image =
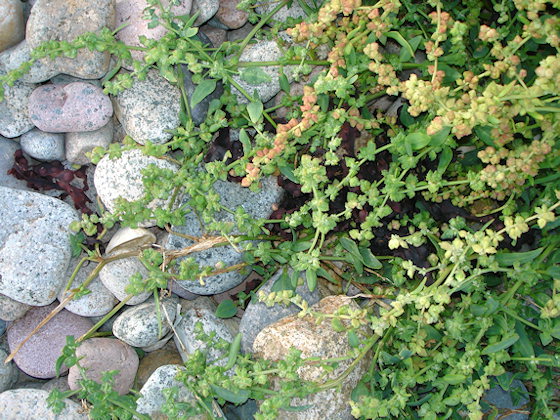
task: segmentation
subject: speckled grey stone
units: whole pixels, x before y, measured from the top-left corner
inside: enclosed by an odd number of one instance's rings
[[[179,365],[173,365],[171,364],[162,366],[155,370],[144,385],[140,390],[140,397],[137,401],[137,412],[146,414],[155,419],[160,418],[162,406],[165,402],[164,390],[173,387],[178,387],[178,392],[177,402],[195,402],[194,397],[183,383],[175,379],[176,375],[184,368]],[[188,417],[194,420],[203,420],[205,417],[201,415]]]
[[[127,344],[117,339],[102,337],[95,337],[84,341],[76,350],[76,356],[81,358],[80,363],[86,370],[86,376],[90,379],[97,382],[101,382],[102,374],[111,370],[119,370],[118,374],[114,378],[114,389],[121,395],[128,393],[133,384],[138,369],[139,359],[137,354],[134,349]],[[70,368],[68,376],[68,384],[71,390],[75,390],[80,388],[79,382],[81,375],[76,365]]]
[[[16,141],[0,136],[0,186],[2,186],[19,189],[28,190],[25,180],[20,180],[6,172],[14,166],[14,155],[16,151],[20,149],[20,145]]]
[[[287,5],[283,7],[273,16],[271,20],[276,21],[285,22],[289,18],[307,17],[305,13],[301,6],[296,2],[292,2],[289,6]],[[271,2],[262,2],[256,7],[255,11],[262,15],[266,15],[272,11],[278,4]],[[309,6],[313,7],[313,0],[304,0]]]
[[[300,317],[292,315],[266,327],[255,338],[253,349],[256,356],[267,360],[276,361],[283,360],[294,348],[301,351],[301,358],[317,357],[321,359],[333,359],[347,355],[350,350],[346,331],[339,332],[334,330],[328,318],[321,323],[317,323],[317,319],[311,315]],[[368,368],[371,359],[367,354],[341,382],[338,387],[318,392],[302,399],[293,397],[290,406],[309,406],[307,410],[297,411],[280,410],[278,418],[290,420],[321,420],[325,419],[340,420],[353,420],[349,403],[352,391]],[[320,383],[337,378],[349,367],[354,359],[347,359],[339,362],[333,370],[326,373],[324,367],[308,365],[298,369],[298,374],[301,379]],[[359,309],[358,305],[352,300],[343,295],[326,297],[311,307],[311,310],[326,314],[333,314],[340,308],[348,305],[353,309]],[[372,331],[364,326],[358,333],[362,337],[369,336]],[[349,320],[342,320],[346,327],[350,326]]]
[[[506,413],[511,410],[519,410],[529,402],[529,395],[526,387],[521,381],[514,379],[511,384],[509,390],[507,391],[497,384],[490,388],[481,398],[483,411],[488,405]],[[524,413],[508,413],[506,417],[509,420],[526,420],[530,417]],[[514,403],[512,395],[514,391],[518,400]],[[506,377],[511,378],[512,374],[508,372]]]
[[[48,406],[47,399],[50,393],[44,390],[32,389],[16,389],[6,391],[0,394],[0,413],[2,413],[2,420],[19,420],[23,419],[32,420],[87,420],[88,416],[82,412],[82,406],[68,399],[64,399],[65,407],[59,414],[55,414]]]
[[[34,158],[41,161],[64,160],[65,156],[64,145],[64,134],[48,133],[35,128],[21,136],[20,143],[22,149],[25,153]]]
[[[220,28],[213,27],[208,25],[203,26],[205,27],[201,27],[201,32],[208,37],[214,46],[219,47],[226,40],[227,34],[227,30]]]
[[[65,139],[66,159],[70,162],[75,164],[84,165],[89,164],[90,160],[86,155],[86,153],[91,152],[96,147],[106,147],[113,141],[113,119],[110,119],[106,125],[97,130],[89,132],[66,133]]]
[[[66,304],[65,308],[69,311],[81,316],[89,317],[102,316],[108,313],[116,304],[117,300],[111,292],[103,284],[97,275],[86,288],[91,292],[77,299],[73,299]],[[70,288],[71,289],[79,287],[96,268],[97,264],[86,261],[77,274]],[[79,260],[74,258],[70,263],[65,278],[70,278]],[[58,294],[58,300],[61,301],[71,292],[62,290]]]
[[[32,129],[34,125],[28,115],[28,107],[29,97],[37,85],[24,83],[16,81],[13,86],[3,85],[4,89],[4,99],[0,104],[0,135],[10,138],[15,138]],[[0,70],[0,75],[4,74]]]
[[[160,302],[158,309],[156,303],[152,301],[126,309],[115,321],[113,325],[113,335],[128,344],[135,347],[148,347],[153,345],[167,335],[170,330],[170,325],[167,317],[173,324],[176,314],[178,300],[177,298],[168,298]]]
[[[261,101],[264,103],[270,100],[280,91],[279,74],[279,66],[259,67],[269,76],[270,80],[259,84],[250,84],[242,79],[239,74],[232,77],[250,96],[256,90]],[[250,45],[245,48],[239,59],[240,62],[273,61],[277,61],[284,55],[275,41],[262,40]],[[239,91],[235,88],[231,88],[241,103],[248,103],[247,98]],[[290,74],[286,73],[286,77],[290,78]]]
[[[3,16],[0,20],[0,52],[18,43],[24,38],[25,32],[22,3],[18,0],[3,0],[0,4],[0,16]]]
[[[62,392],[65,392],[70,390],[67,379],[64,375],[60,377],[54,378],[48,381],[41,385],[40,389],[50,392],[55,389],[56,389]]]
[[[175,343],[180,354],[184,361],[188,361],[189,355],[198,350],[207,350],[207,363],[215,363],[220,366],[224,366],[227,362],[227,358],[217,360],[224,356],[224,351],[213,348],[209,348],[205,342],[197,339],[195,335],[195,325],[200,322],[203,330],[205,334],[215,333],[217,338],[225,340],[229,342],[233,342],[233,335],[223,319],[217,318],[212,307],[208,307],[207,302],[207,298],[202,297],[194,301],[188,302],[188,309],[181,313],[182,318],[175,328],[176,334],[174,338]]]
[[[66,343],[66,336],[70,335],[78,338],[89,330],[93,325],[89,319],[81,317],[63,309],[35,333],[30,338],[21,348],[13,359],[19,368],[27,374],[36,378],[46,379],[56,377],[55,361],[60,357],[62,350]],[[14,351],[17,346],[34,330],[36,326],[56,308],[56,303],[47,306],[31,308],[23,317],[13,322],[8,330],[7,335],[10,351]],[[62,366],[61,373],[68,371],[66,367]]]
[[[13,321],[22,317],[31,307],[31,306],[14,300],[0,293],[0,319],[6,321]]]
[[[198,12],[200,14],[195,22],[195,26],[199,26],[206,22],[214,16],[217,12],[219,8],[219,0],[193,0],[192,6],[191,15],[193,15]]]
[[[2,336],[3,335],[5,331],[7,326],[6,321],[0,319],[0,336]]]
[[[129,295],[125,290],[129,283],[130,277],[139,272],[145,279],[148,273],[143,264],[135,257],[131,257],[108,262],[100,271],[99,276],[104,286],[120,301],[124,300]],[[129,305],[137,305],[145,301],[151,294],[150,292],[143,292],[131,298],[127,303]]]
[[[31,50],[25,39],[22,42],[0,53],[0,71],[7,72],[19,68],[20,65],[30,60],[31,58]],[[20,79],[20,81],[28,83],[38,83],[46,81],[57,75],[58,71],[53,66],[53,62],[48,58],[44,58],[35,61],[31,66],[29,72],[23,75]]]
[[[37,0],[31,11],[27,24],[26,38],[30,48],[35,48],[45,41],[56,40],[70,41],[82,34],[88,32],[97,32],[105,26],[112,30],[115,26],[115,0],[101,0],[86,2],[79,0]],[[99,79],[108,71],[110,54],[106,52],[90,51],[87,47],[79,50],[75,58],[59,57],[55,59],[55,67],[59,72],[86,79]]]
[[[104,94],[101,88],[90,83],[80,82],[75,82],[67,84],[48,84],[40,86],[33,91],[29,98],[28,110],[31,121],[40,129],[47,132],[55,133],[95,131],[107,124],[113,113],[112,104],[108,96]]]
[[[214,184],[214,188],[221,198],[221,202],[225,207],[234,211],[241,206],[248,214],[255,218],[266,218],[272,211],[272,205],[280,201],[283,191],[278,185],[275,177],[268,177],[262,180],[262,187],[258,192],[254,192],[236,183],[225,181],[219,181]],[[177,282],[181,287],[193,293],[204,295],[208,295],[220,293],[235,287],[243,281],[244,276],[237,271],[233,271],[206,278],[203,286],[199,281],[182,280]],[[226,267],[240,263],[243,258],[242,254],[229,245],[212,248],[204,251],[190,254],[201,266],[214,266],[222,261]],[[186,214],[184,226],[172,226],[172,231],[192,236],[199,237],[205,233],[197,217],[192,211]],[[169,234],[165,241],[165,246],[170,249],[179,249],[192,245],[192,241],[180,236]],[[233,215],[225,211],[219,211],[215,217],[217,221],[234,222]],[[188,203],[188,198],[184,198],[184,203]]]
[[[251,23],[247,22],[244,26],[238,29],[232,30],[227,31],[227,41],[233,42],[238,41],[243,39],[252,31],[254,27]]]
[[[180,108],[180,90],[165,79],[155,70],[150,70],[144,80],[135,80],[133,86],[119,93],[114,100],[116,114],[127,134],[140,144],[144,144],[148,141],[158,144],[164,143],[173,137],[167,130],[175,130],[180,124],[179,116]]]
[[[255,297],[250,302],[245,310],[240,323],[240,331],[242,334],[242,348],[244,352],[252,352],[253,343],[259,332],[267,326],[279,320],[295,313],[299,312],[300,308],[295,305],[286,306],[278,304],[268,307],[265,303],[261,302]],[[303,281],[296,289],[296,293],[304,299],[310,306],[318,302],[320,298],[318,288],[311,292]],[[280,270],[263,285],[259,290],[267,294],[271,292],[274,284],[283,274],[283,270]]]
[[[58,74],[50,79],[50,83],[57,85],[67,85],[71,83],[78,82],[86,83],[94,85],[100,88],[103,88],[101,79],[85,79],[73,76],[66,74]]]
[[[9,389],[16,383],[18,374],[17,369],[14,362],[12,360],[6,364],[4,361],[8,356],[8,352],[0,348],[0,392],[3,392]]]
[[[69,223],[78,219],[76,211],[63,201],[37,193],[4,187],[0,187],[0,220],[9,220],[10,223],[0,230],[0,293],[20,302],[32,305],[47,305],[55,300],[56,295],[65,282],[64,276],[71,256]]]
[[[134,149],[129,151],[124,151],[119,158],[112,159],[107,156],[103,157],[96,167],[94,178],[94,184],[99,197],[109,212],[113,212],[116,207],[115,201],[120,197],[130,201],[138,200],[144,196],[144,188],[141,171],[149,166],[153,164],[163,169],[174,170],[178,169],[176,165],[166,160],[144,155],[140,150]],[[165,199],[156,199],[149,203],[148,208],[153,209],[167,205],[169,198]],[[142,227],[154,226],[154,223],[145,222]]]

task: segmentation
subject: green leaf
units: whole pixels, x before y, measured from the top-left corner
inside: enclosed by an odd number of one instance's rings
[[[252,147],[251,141],[245,129],[243,128],[242,127],[239,133],[239,141],[241,142],[243,149],[244,155],[247,156],[250,154]]]
[[[235,364],[238,355],[240,351],[242,337],[242,333],[238,333],[234,339],[230,346],[228,357],[228,361],[224,368],[226,371],[232,368]]]
[[[360,341],[360,340],[356,333],[352,330],[348,332],[348,341],[349,345],[353,348],[355,348],[359,347]]]
[[[290,84],[285,74],[283,72],[280,76],[279,81],[281,90],[288,94],[290,93]]]
[[[369,248],[365,248],[361,247],[359,250],[363,263],[368,267],[374,269],[378,269],[382,268],[382,263],[374,256]]]
[[[438,165],[437,171],[441,173],[444,173],[452,159],[453,155],[453,152],[451,148],[446,146],[440,155],[440,159]]]
[[[344,237],[340,238],[339,242],[343,248],[352,254],[361,259],[362,259],[362,257],[358,247],[354,241],[348,238]]]
[[[520,337],[517,333],[514,333],[505,337],[500,341],[496,343],[490,345],[484,348],[481,353],[483,355],[488,355],[508,348],[518,341]]]
[[[477,126],[474,128],[474,132],[479,139],[489,146],[496,147],[496,145],[493,140],[491,133],[492,127],[486,126]]]
[[[418,132],[414,132],[409,134],[405,137],[405,142],[411,146],[413,150],[419,150],[431,143],[431,136],[430,136],[424,132]]]
[[[415,120],[415,118],[410,115],[408,111],[409,106],[408,104],[404,104],[401,109],[399,114],[399,118],[401,122],[405,127],[409,127],[414,124]]]
[[[279,164],[278,168],[282,174],[283,175],[289,180],[297,184],[299,183],[299,181],[293,172],[293,168],[289,166],[285,165],[280,166]]]
[[[462,374],[447,374],[441,378],[442,382],[447,384],[454,385],[464,383],[467,378],[467,376]]]
[[[431,136],[431,138],[430,145],[435,146],[439,146],[443,145],[445,141],[448,137],[451,130],[451,127],[445,127],[439,131]]]
[[[515,342],[513,346],[513,350],[520,354],[523,357],[534,357],[535,355],[534,349],[531,341],[527,333],[524,325],[520,322],[516,320],[515,329],[516,333],[519,335],[520,339],[516,342]]]
[[[311,241],[297,241],[291,243],[291,250],[295,252],[300,252],[308,250],[311,246]]]
[[[229,318],[233,317],[237,312],[237,307],[233,301],[229,299],[223,301],[218,305],[216,309],[215,314],[218,318],[223,318],[221,319]]]
[[[241,404],[245,403],[248,399],[250,395],[250,390],[240,390],[232,391],[222,387],[210,383],[210,386],[216,395],[220,398],[234,404]]]
[[[319,267],[317,271],[318,276],[322,277],[326,279],[332,283],[337,284],[339,284],[338,283],[324,268],[320,267]]]
[[[271,291],[276,292],[283,290],[294,290],[295,288],[292,284],[290,277],[288,274],[288,272],[284,270],[280,276],[271,287]]]
[[[198,33],[198,27],[191,27],[182,33],[185,38],[190,38],[194,36]]]
[[[192,109],[193,108],[208,96],[216,89],[217,81],[214,79],[204,79],[201,83],[197,85],[191,97],[190,105]]]
[[[78,232],[80,233],[70,235],[70,241],[71,253],[72,257],[76,258],[80,256],[82,249],[81,245],[85,240],[85,236],[83,232]]]
[[[254,124],[258,123],[258,122],[262,115],[264,107],[263,106],[262,102],[258,101],[253,101],[255,102],[252,102],[247,105],[247,109],[249,116],[251,120]]]
[[[384,34],[386,35],[386,36],[393,39],[399,43],[408,53],[409,57],[404,60],[405,61],[414,56],[414,51],[412,47],[403,37],[399,32],[394,31],[390,31]]]
[[[349,253],[348,253],[346,257],[346,261],[354,266],[354,268],[359,275],[363,275],[363,264],[362,260],[361,255],[357,256],[355,254]]]
[[[309,269],[307,270],[306,271],[306,275],[307,285],[310,292],[314,291],[317,285],[317,274],[315,270]]]
[[[324,94],[320,94],[319,93],[317,102],[322,112],[327,112],[329,105],[330,99],[328,95]]]
[[[264,70],[259,67],[251,67],[246,69],[240,74],[240,78],[247,83],[251,85],[255,86],[270,82],[272,80],[270,76]]]
[[[532,261],[540,255],[544,249],[544,246],[531,251],[511,253],[512,252],[499,252],[495,254],[495,258],[500,266],[512,266],[516,263],[524,264]]]

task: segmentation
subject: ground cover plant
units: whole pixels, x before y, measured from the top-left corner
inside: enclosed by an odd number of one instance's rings
[[[157,294],[172,278],[208,281],[210,275],[233,269],[253,269],[265,277],[280,269],[287,269],[271,295],[252,293],[266,302],[297,303],[305,314],[313,313],[294,291],[300,272],[311,290],[326,280],[344,293],[351,285],[359,289],[360,311],[343,310],[330,320],[336,328],[348,331],[352,359],[370,358],[370,368],[352,394],[352,414],[357,418],[458,418],[481,419],[486,409],[481,396],[497,381],[506,388],[512,377],[523,381],[529,390],[531,418],[551,418],[559,408],[560,328],[560,244],[558,212],[560,205],[559,143],[560,23],[558,1],[488,1],[471,0],[441,2],[333,0],[319,4],[303,3],[307,18],[274,24],[274,15],[289,2],[280,2],[267,16],[256,15],[252,0],[239,4],[250,11],[255,28],[244,40],[210,48],[199,40],[193,17],[174,17],[156,0],[148,13],[154,25],[165,25],[170,30],[161,41],[143,40],[144,47],[129,47],[117,41],[110,30],[81,36],[73,42],[51,42],[34,51],[33,58],[63,54],[72,57],[80,47],[111,52],[119,63],[104,79],[105,92],[116,94],[155,67],[169,81],[183,87],[180,63],[187,66],[198,86],[189,101],[183,90],[182,123],[169,143],[138,145],[131,139],[92,154],[93,161],[133,148],[177,163],[178,173],[152,167],[143,172],[147,195],[137,202],[121,201],[114,213],[86,214],[76,226],[75,248],[101,267],[111,259],[103,257],[98,240],[114,223],[134,227],[144,220],[155,219],[160,229],[180,224],[186,209],[172,205],[151,211],[147,204],[155,198],[191,195],[190,206],[217,235],[198,239],[197,247],[169,255],[154,247],[143,251],[140,258],[151,275],[130,279],[130,295],[148,290]],[[227,344],[206,336],[209,345],[229,348],[227,366],[207,365],[203,352],[193,355],[181,379],[197,398],[191,406],[176,402],[170,389],[166,411],[170,418],[185,418],[197,412],[216,417],[216,402],[241,404],[251,398],[263,401],[256,419],[277,418],[279,408],[289,407],[292,398],[339,385],[338,379],[319,384],[301,382],[296,372],[306,362],[295,351],[289,359],[276,364],[239,354],[239,340]],[[234,210],[236,224],[214,222],[213,213],[223,209],[212,186],[216,180],[235,180],[247,188],[258,189],[261,176],[278,175],[287,195],[269,220],[253,220],[241,210]],[[109,386],[84,380],[80,396],[89,401],[96,418],[132,418],[135,398],[108,392]],[[247,252],[243,267],[200,267],[191,258],[178,262],[177,257],[230,242]],[[282,103],[268,106],[232,78],[237,73],[250,85],[270,77],[260,68],[279,65]],[[238,62],[243,48],[255,38],[281,38],[285,56],[277,62]],[[211,94],[221,82],[225,93],[210,104],[207,120],[195,128],[189,109]],[[132,62],[131,49],[143,49],[146,58],[129,73],[118,73],[121,62]],[[0,78],[3,83],[12,83],[26,71],[25,66]],[[67,366],[76,362],[71,341],[63,356]],[[304,82],[303,95],[291,94],[292,81]],[[356,333],[363,324],[374,332],[365,338]],[[248,103],[239,103],[234,90],[242,92]],[[240,295],[235,305],[245,305],[249,296]]]

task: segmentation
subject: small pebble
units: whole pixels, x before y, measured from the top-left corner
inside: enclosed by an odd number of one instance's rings
[[[47,133],[36,128],[22,135],[20,141],[21,147],[24,152],[35,159],[42,161],[64,160],[65,156],[64,149],[64,135],[55,133]]]

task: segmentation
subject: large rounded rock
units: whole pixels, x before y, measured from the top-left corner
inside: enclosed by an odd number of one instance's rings
[[[248,18],[248,13],[244,11],[237,9],[237,5],[239,4],[240,0],[220,0],[219,8],[216,14],[216,18],[222,23],[230,29],[236,29],[240,28],[247,22]]]
[[[17,382],[18,372],[13,361],[6,363],[3,362],[8,356],[7,352],[0,348],[0,392],[4,392],[5,390],[9,389]]]
[[[80,35],[89,32],[97,32],[102,28],[107,27],[112,30],[115,24],[115,0],[84,1],[80,0],[37,0],[31,11],[27,24],[26,38],[31,48],[35,48],[44,42],[53,40],[62,41],[71,41]],[[75,58],[65,57],[59,57],[55,59],[55,67],[59,72],[86,79],[98,79],[105,75],[108,69],[110,56],[108,52],[90,51],[87,47],[79,50]]]
[[[141,388],[147,381],[156,369],[164,365],[173,364],[181,365],[183,362],[181,357],[174,344],[175,343],[167,343],[163,348],[147,353],[140,361],[136,379],[137,386]]]
[[[9,221],[0,232],[0,293],[20,302],[30,305],[47,305],[55,300],[57,294],[66,280],[64,276],[71,256],[69,223],[78,219],[75,211],[67,204],[57,199],[33,192],[0,187],[0,220]]]
[[[90,83],[76,82],[65,85],[46,84],[34,90],[29,99],[29,117],[38,128],[44,131],[54,133],[94,131],[106,125],[111,117],[113,112],[112,104],[108,96],[104,95],[102,89]]]
[[[294,348],[300,351],[303,359],[309,358],[334,359],[345,357],[350,350],[346,331],[338,332],[333,328],[329,318],[318,323],[316,318],[311,315],[300,317],[292,315],[266,327],[258,334],[254,342],[253,349],[257,357],[275,361],[283,360]],[[325,390],[311,395],[305,398],[295,398],[291,401],[290,406],[310,406],[305,410],[294,412],[282,410],[279,418],[292,420],[353,419],[349,403],[352,391],[368,368],[369,362],[367,355],[356,365],[349,375],[344,378],[338,387]],[[333,370],[327,373],[323,367],[316,365],[306,365],[298,370],[298,374],[304,381],[323,382],[337,378],[353,363],[353,359],[342,359]],[[354,310],[360,309],[358,305],[346,296],[330,296],[311,306],[311,310],[326,314],[333,314],[339,309],[349,306]],[[363,336],[370,335],[370,331],[364,327],[357,332]],[[344,319],[340,322],[350,329],[350,321]]]
[[[3,392],[0,395],[0,411],[2,420],[19,420],[23,419],[34,420],[88,420],[87,414],[82,413],[83,407],[75,402],[68,399],[64,399],[65,406],[61,412],[57,414],[52,411],[47,402],[49,395],[48,391],[37,389],[16,389]]]
[[[260,191],[254,192],[235,183],[226,181],[218,181],[213,185],[220,198],[223,206],[235,212],[240,207],[251,216],[255,218],[267,218],[272,211],[273,204],[278,203],[282,196],[284,190],[277,185],[276,177],[269,177],[262,180],[262,187]],[[195,294],[208,295],[220,293],[239,285],[245,277],[238,271],[231,271],[206,278],[203,285],[197,279],[176,281],[178,285],[184,289]],[[241,263],[244,255],[231,245],[212,248],[189,255],[200,265],[214,267],[218,264],[223,263],[225,267],[231,266]],[[184,225],[178,226],[172,226],[171,231],[197,238],[205,234],[213,234],[204,229],[194,212],[186,213]],[[192,241],[183,236],[171,234],[165,239],[165,246],[170,249],[180,249],[192,245]],[[215,214],[215,220],[226,222],[234,222],[234,217],[230,212],[220,211]],[[183,204],[188,207],[189,197],[184,197]]]
[[[29,97],[35,88],[35,85],[20,82],[16,81],[13,86],[3,85],[4,91],[4,100],[0,102],[0,135],[9,138],[15,138],[32,129],[34,125],[28,115],[28,109]],[[2,75],[3,71],[0,71],[0,75]]]
[[[138,356],[133,348],[117,339],[104,338],[92,338],[85,341],[80,345],[76,351],[77,357],[81,358],[80,365],[86,369],[86,374],[87,378],[100,383],[104,372],[118,369],[119,373],[114,378],[114,389],[121,395],[128,393],[133,384],[136,373],[138,368],[139,360]],[[68,383],[71,390],[80,389],[79,381],[81,377],[79,370],[77,366],[72,366],[69,371],[68,378]]]
[[[15,154],[17,150],[20,150],[20,146],[16,141],[0,136],[0,186],[27,190],[26,181],[17,179],[17,178],[9,174],[8,171],[14,166],[15,158]]]
[[[56,373],[55,367],[56,361],[62,354],[62,350],[66,343],[66,336],[73,336],[77,339],[88,331],[94,325],[89,319],[83,318],[63,309],[58,313],[45,325],[35,333],[31,337],[21,348],[13,359],[19,368],[27,374],[36,378],[46,379],[54,377]],[[13,322],[7,334],[10,351],[14,351],[19,345],[52,310],[56,308],[56,303],[48,306],[32,308],[21,318]],[[63,373],[69,369],[62,365],[61,372]]]
[[[218,12],[220,0],[193,0],[192,9],[191,15],[198,13],[198,17],[195,22],[195,25],[199,26],[206,22],[214,16]]]
[[[106,147],[113,141],[113,129],[114,131],[113,119],[110,119],[106,125],[94,131],[86,132],[81,132],[67,133],[65,139],[66,159],[70,162],[75,164],[84,165],[89,164],[90,160],[86,155],[86,153],[90,152],[96,147]]]
[[[172,138],[172,134],[166,131],[175,129],[181,124],[179,119],[181,94],[179,89],[172,85],[155,70],[150,70],[144,80],[135,80],[132,87],[121,92],[115,97],[115,111],[118,118],[127,134],[140,144],[151,142],[158,144],[164,143]]]
[[[149,274],[144,266],[136,257],[130,257],[116,260],[108,263],[100,270],[99,277],[103,284],[118,300],[123,301],[129,294],[125,291],[129,283],[129,279],[134,275],[138,273],[144,278]],[[129,305],[137,305],[145,301],[151,294],[150,290],[133,296],[127,303]]]
[[[169,364],[159,367],[150,377],[140,391],[140,397],[137,401],[137,412],[149,415],[152,419],[158,419],[167,418],[162,415],[161,410],[165,402],[164,390],[174,387],[178,389],[177,401],[185,403],[195,403],[194,397],[184,384],[179,381],[175,378],[180,371],[185,369],[178,365]],[[206,417],[202,415],[190,416],[189,419],[196,420],[204,420]]]
[[[242,336],[242,348],[244,352],[252,352],[254,341],[259,332],[267,326],[281,319],[300,311],[299,307],[293,304],[289,306],[278,304],[272,306],[268,306],[263,302],[258,301],[258,299],[253,298],[245,310],[239,326]],[[319,301],[320,297],[318,289],[310,292],[306,284],[301,284],[296,289],[296,293],[304,299],[309,305],[313,305]],[[276,281],[283,275],[290,275],[281,270],[271,278],[258,290],[267,294],[272,291]]]
[[[103,284],[97,275],[86,288],[91,292],[77,299],[75,297],[67,303],[65,307],[69,311],[81,316],[89,317],[102,316],[108,313],[115,305],[117,301],[112,293]],[[69,289],[71,290],[80,286],[96,268],[97,264],[90,262],[86,262],[78,272],[74,280]],[[75,259],[69,266],[66,276],[68,280],[72,274],[77,263]],[[63,301],[65,297],[69,295],[70,291],[61,290],[58,295],[58,300]]]
[[[119,27],[124,24],[128,25],[117,33],[117,39],[128,45],[138,47],[142,46],[139,39],[142,36],[151,39],[157,40],[162,38],[168,30],[161,25],[150,27],[150,19],[145,19],[144,10],[149,7],[147,0],[116,0],[116,9],[117,19],[116,26]],[[179,0],[172,5],[170,10],[175,16],[187,15],[191,12],[192,0]],[[144,51],[131,51],[132,57],[136,60],[143,61],[144,55]],[[169,7],[169,0],[162,0],[162,5],[167,8]],[[132,69],[132,66],[125,64],[125,68]],[[159,10],[155,6],[156,14],[159,15]]]
[[[65,156],[64,149],[64,135],[56,133],[48,133],[38,129],[34,129],[21,136],[20,142],[22,150],[31,157],[41,161],[64,160]]]
[[[178,299],[173,298],[163,300],[157,306],[155,302],[148,302],[125,310],[115,321],[113,325],[113,335],[128,344],[135,347],[149,347],[155,344],[169,333],[172,324],[175,318],[177,310]]]
[[[0,52],[20,42],[24,37],[25,26],[24,25],[22,4],[20,0],[3,0],[0,4]]]
[[[124,151],[119,158],[111,159],[108,155],[101,159],[96,168],[94,176],[94,183],[99,197],[109,212],[114,212],[116,208],[116,200],[121,197],[129,201],[136,201],[144,196],[144,188],[141,171],[151,165],[155,165],[160,168],[171,170],[177,170],[177,166],[166,160],[144,155],[140,150],[135,149],[128,151]],[[165,207],[168,202],[169,199],[156,199],[149,203],[148,207],[153,210],[159,207]],[[146,223],[145,226],[154,224]]]
[[[24,63],[31,60],[31,50],[25,39],[22,42],[0,53],[0,71],[8,72],[19,68]],[[48,58],[44,58],[35,61],[31,66],[28,72],[23,75],[19,80],[22,82],[31,83],[38,83],[46,81],[57,75],[58,71],[53,66],[53,62]]]
[[[13,321],[20,318],[30,309],[29,305],[16,301],[0,293],[0,319],[7,321]]]

